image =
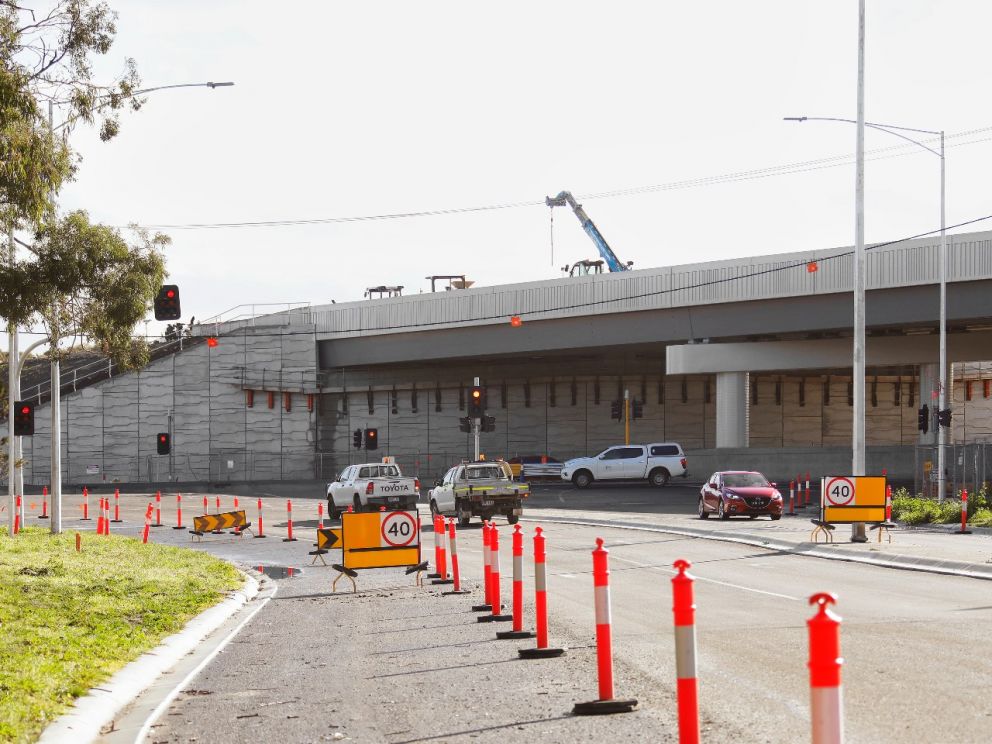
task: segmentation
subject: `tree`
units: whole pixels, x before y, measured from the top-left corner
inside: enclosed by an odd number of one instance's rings
[[[4,297],[0,285],[0,304],[10,308],[17,323],[41,322],[50,340],[49,358],[62,357],[84,336],[94,340],[101,350],[126,369],[147,364],[148,352],[144,340],[132,336],[135,325],[143,319],[165,276],[165,267],[161,249],[169,243],[169,237],[134,228],[135,238],[130,244],[115,228],[89,222],[86,212],[76,211],[39,231],[31,250],[31,258],[16,262],[12,271],[12,283],[20,290],[19,298]],[[58,343],[68,339],[73,342],[67,346]]]

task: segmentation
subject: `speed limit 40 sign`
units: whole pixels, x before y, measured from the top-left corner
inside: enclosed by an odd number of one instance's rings
[[[342,514],[342,530],[341,548],[343,552],[343,565],[347,568],[357,569],[368,568],[407,567],[420,564],[420,541],[419,518],[416,512],[406,511],[382,511],[378,512],[355,513],[349,512]]]
[[[821,500],[822,520],[830,523],[885,522],[885,506],[886,478],[876,476],[826,476],[822,482],[822,495]]]
[[[414,543],[417,539],[418,527],[416,519],[411,512],[395,511],[381,513],[381,524],[380,531],[382,547],[406,547]]]

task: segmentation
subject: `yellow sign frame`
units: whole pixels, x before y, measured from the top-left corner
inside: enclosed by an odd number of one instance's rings
[[[885,523],[886,480],[885,476],[826,476],[821,481],[821,521],[836,524],[867,523]],[[828,505],[827,488],[830,482],[843,480],[853,484],[853,493],[850,503],[840,506]]]
[[[367,513],[346,512],[342,514],[341,541],[343,567],[353,569],[406,567],[418,565],[421,561],[421,536],[419,514],[414,511],[384,511]],[[395,521],[398,525],[404,523],[412,525],[412,533],[405,545],[391,545],[386,535],[387,525],[391,525]]]

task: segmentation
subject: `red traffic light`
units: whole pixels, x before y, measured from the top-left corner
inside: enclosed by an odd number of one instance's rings
[[[23,406],[21,409],[21,414],[26,415],[30,414],[31,410],[30,406]]]
[[[215,337],[207,337],[207,345],[212,348],[218,346],[218,339]]]
[[[512,327],[520,327],[522,324],[522,319],[518,316],[511,316],[510,323]]]
[[[175,297],[175,291],[171,289],[170,289],[166,291],[166,296],[169,300]]]

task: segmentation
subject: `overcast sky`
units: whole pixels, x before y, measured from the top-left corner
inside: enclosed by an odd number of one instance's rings
[[[782,122],[788,115],[856,116],[857,0],[714,0],[710,2],[296,2],[196,0],[109,0],[119,13],[118,38],[101,72],[113,74],[124,56],[135,57],[145,86],[231,79],[234,88],[152,92],[142,112],[124,117],[120,137],[105,145],[90,131],[78,130],[73,142],[84,158],[78,180],[61,192],[62,207],[87,209],[95,219],[112,224],[166,225],[353,217],[533,202],[566,188],[576,194],[620,258],[641,268],[853,244],[853,157],[836,167],[605,198],[580,198],[584,194],[657,186],[854,153],[855,127],[847,124]],[[429,274],[467,274],[478,286],[559,277],[563,264],[599,256],[570,211],[555,210],[553,259],[547,207],[528,206],[461,214],[300,226],[165,230],[174,240],[166,255],[171,280],[181,286],[184,318],[204,319],[245,303],[360,301],[367,286],[404,284],[404,295],[429,290]],[[992,7],[988,1],[868,0],[866,119],[877,122],[975,135],[947,139],[948,224],[992,214],[987,183],[992,145],[988,44]],[[884,241],[939,227],[939,159],[923,151],[897,150],[866,165],[866,240]],[[867,150],[899,145],[897,138],[869,131]]]

